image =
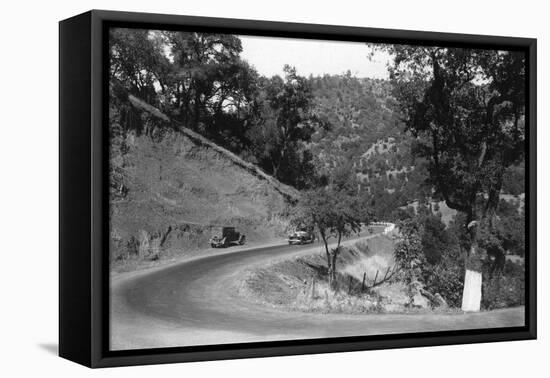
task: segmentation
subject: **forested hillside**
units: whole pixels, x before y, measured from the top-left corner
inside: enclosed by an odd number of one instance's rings
[[[365,197],[379,219],[394,220],[399,218],[401,210],[409,205],[416,210],[418,203],[432,203],[432,207],[447,209],[444,213],[449,214],[448,208],[440,195],[433,191],[433,187],[428,181],[428,162],[415,154],[416,143],[414,137],[406,129],[392,92],[392,84],[387,80],[354,77],[348,72],[342,75],[327,75],[320,77],[309,77],[309,82],[314,98],[314,111],[329,127],[317,128],[307,147],[315,158],[315,166],[319,171],[328,170],[340,164],[352,164]],[[518,196],[524,192],[524,164],[520,163],[507,169],[504,179],[502,192],[509,201],[513,199],[517,200],[517,206],[521,206],[521,200]],[[451,211],[453,217],[455,212]]]
[[[350,159],[355,165],[361,165],[363,156],[371,146],[378,142],[389,138],[401,140],[402,127],[399,118],[394,109],[394,100],[391,94],[391,87],[388,81],[373,79],[359,79],[349,74],[336,76],[310,77],[309,81],[314,97],[315,110],[319,117],[327,121],[330,127],[323,129],[318,129],[312,137],[311,148],[315,156],[319,156],[322,163],[330,165]]]
[[[386,80],[353,77],[349,72],[343,75],[316,77],[310,77],[309,81],[314,94],[315,110],[321,118],[326,120],[331,127],[317,130],[308,146],[316,158],[316,165],[320,170],[329,169],[339,164],[352,164],[360,185],[360,189],[375,211],[379,218],[388,219],[392,211],[416,200],[429,186],[423,185],[426,178],[425,163],[420,159],[415,159],[411,152],[412,140],[406,132],[392,95],[392,88],[390,82]]]

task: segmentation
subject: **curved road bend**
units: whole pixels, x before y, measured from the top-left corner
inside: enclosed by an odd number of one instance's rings
[[[372,315],[316,314],[284,311],[248,301],[238,295],[238,282],[243,270],[256,266],[265,266],[270,260],[315,252],[321,247],[280,245],[221,253],[161,268],[121,275],[111,282],[111,350],[248,342],[397,333],[518,326],[524,325],[524,307],[471,314],[417,314],[413,315],[395,314]]]

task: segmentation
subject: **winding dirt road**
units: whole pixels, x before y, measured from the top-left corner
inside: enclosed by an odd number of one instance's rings
[[[243,270],[267,264],[271,260],[316,252],[321,247],[276,245],[267,247],[239,250],[224,250],[169,266],[118,275],[111,279],[111,350],[233,343],[396,333],[520,326],[524,325],[524,307],[471,314],[424,314],[414,315],[392,314],[370,315],[320,314],[287,312],[253,303],[238,295],[238,286]]]

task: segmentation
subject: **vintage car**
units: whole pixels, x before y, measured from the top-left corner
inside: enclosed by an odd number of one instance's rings
[[[295,245],[308,244],[313,243],[315,238],[313,233],[305,230],[299,230],[289,235],[288,242],[289,245]]]
[[[222,227],[220,233],[213,236],[210,240],[211,247],[216,248],[228,247],[232,245],[241,245],[245,244],[246,239],[245,235],[236,231],[234,227]]]

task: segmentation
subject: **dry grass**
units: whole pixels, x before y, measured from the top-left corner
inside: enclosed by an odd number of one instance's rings
[[[183,134],[172,132],[159,141],[154,141],[148,136],[129,134],[126,144],[130,147],[124,159],[120,164],[124,182],[128,190],[127,197],[111,202],[111,245],[110,254],[114,270],[128,270],[143,264],[148,265],[153,259],[165,259],[180,255],[186,255],[209,247],[208,241],[212,235],[212,225],[232,225],[245,234],[249,242],[272,241],[285,235],[287,224],[279,215],[285,205],[285,198],[272,184],[231,161],[214,149],[198,145]],[[136,248],[135,243],[141,246],[144,232],[148,235],[150,247],[147,253],[140,253],[140,248]]]
[[[274,262],[268,266],[247,271],[241,282],[240,293],[249,299],[269,306],[281,308],[291,311],[358,314],[391,312],[396,313],[413,313],[431,312],[431,309],[422,309],[408,306],[410,300],[405,287],[401,282],[390,281],[370,290],[361,290],[363,273],[367,273],[366,286],[371,285],[378,269],[380,278],[386,269],[393,266],[393,240],[385,235],[365,240],[344,249],[339,258],[338,291],[331,290],[328,285],[325,256],[321,253]]]
[[[373,313],[451,313],[457,310],[446,308],[421,308],[411,304],[406,286],[398,280],[398,274],[394,279],[370,289],[362,290],[362,274],[366,273],[366,287],[371,286],[378,270],[378,281],[386,270],[394,265],[393,254],[394,242],[391,237],[381,235],[374,238],[358,242],[349,247],[344,248],[339,258],[339,265],[337,278],[338,290],[332,290],[328,287],[326,261],[322,252],[310,255],[273,262],[267,266],[247,271],[241,281],[240,294],[257,303],[290,311],[330,313],[366,314]]]

